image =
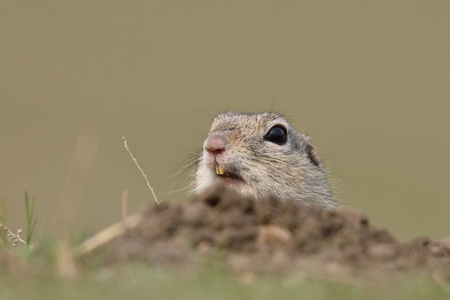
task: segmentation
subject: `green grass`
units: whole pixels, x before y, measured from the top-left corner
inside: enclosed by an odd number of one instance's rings
[[[3,273],[0,283],[0,299],[56,299],[62,296],[66,299],[166,299],[218,299],[356,299],[449,299],[450,295],[446,293],[434,282],[429,279],[408,278],[384,287],[369,285],[365,286],[339,283],[302,276],[295,279],[280,278],[273,275],[259,275],[250,283],[244,283],[242,277],[233,272],[216,267],[204,266],[194,271],[167,269],[163,269],[142,264],[131,264],[109,268],[86,271],[76,280],[62,280],[52,275],[42,276],[37,275],[21,277],[8,277]]]
[[[25,240],[28,245],[31,245],[31,242],[33,235],[37,219],[34,218],[34,212],[35,198],[31,201],[31,205],[30,203],[27,192],[25,192],[25,203],[26,217],[27,225],[26,238]]]

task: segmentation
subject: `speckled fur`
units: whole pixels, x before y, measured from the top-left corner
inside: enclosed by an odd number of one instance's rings
[[[238,174],[247,184],[239,188],[237,192],[257,198],[261,198],[271,195],[284,199],[295,199],[303,204],[312,205],[320,205],[332,209],[336,204],[331,194],[315,149],[310,142],[310,138],[303,134],[297,132],[291,127],[286,119],[280,115],[272,112],[264,113],[241,113],[227,112],[218,115],[214,118],[208,135],[217,132],[229,132],[229,138],[226,150],[229,171]],[[194,174],[195,178],[195,192],[199,193],[213,184],[216,180],[220,180],[211,168],[207,166],[204,150],[199,158]],[[286,144],[280,145],[265,140],[264,136],[273,126],[279,124],[287,129],[288,138]]]

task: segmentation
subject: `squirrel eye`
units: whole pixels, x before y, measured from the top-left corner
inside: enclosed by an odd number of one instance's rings
[[[285,144],[287,140],[287,132],[286,128],[280,125],[275,125],[270,129],[264,137],[265,140],[281,145]]]

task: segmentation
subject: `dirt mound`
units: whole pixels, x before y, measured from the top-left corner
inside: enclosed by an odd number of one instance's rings
[[[190,263],[215,255],[219,257],[219,261],[238,270],[259,270],[281,272],[310,272],[329,275],[350,276],[362,274],[390,273],[409,271],[416,272],[429,272],[442,269],[447,273],[450,269],[450,239],[433,241],[427,238],[419,238],[407,243],[402,243],[393,238],[388,232],[371,227],[366,217],[359,212],[349,208],[342,208],[332,211],[316,207],[305,207],[291,201],[283,201],[273,198],[258,201],[241,197],[217,187],[200,196],[182,203],[165,203],[159,206],[153,205],[144,210],[142,220],[136,227],[129,229],[122,235],[107,246],[107,257],[109,262],[138,259],[164,265]]]

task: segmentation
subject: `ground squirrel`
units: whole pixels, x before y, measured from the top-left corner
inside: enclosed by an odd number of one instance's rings
[[[200,193],[217,181],[221,181],[228,188],[235,190],[244,195],[259,198],[273,195],[283,199],[293,199],[307,205],[320,205],[327,208],[334,208],[336,204],[330,192],[317,151],[311,143],[309,137],[294,130],[283,116],[273,112],[259,113],[245,113],[227,112],[218,115],[213,119],[209,133],[203,145],[203,150],[197,162],[194,173],[195,181],[195,193]]]

